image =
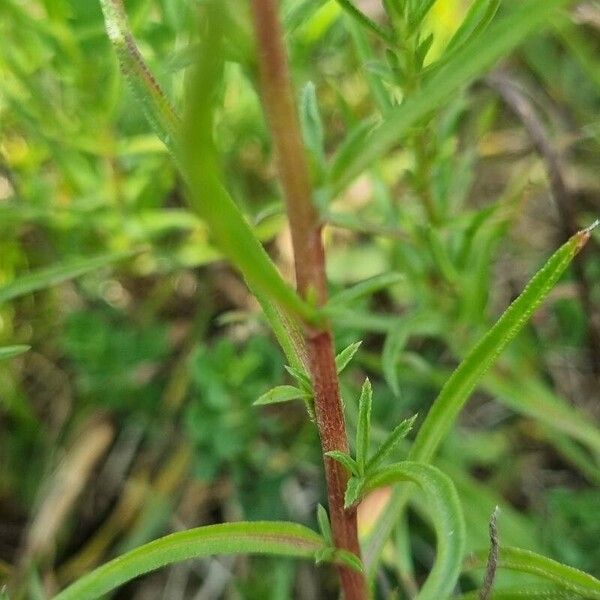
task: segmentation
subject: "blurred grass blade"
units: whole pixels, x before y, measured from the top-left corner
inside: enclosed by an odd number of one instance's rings
[[[14,345],[10,346],[0,347],[0,361],[10,359],[26,352],[30,349],[30,345]]]
[[[568,566],[546,557],[530,551],[518,548],[501,546],[499,560],[499,568],[531,574],[554,583],[571,593],[588,599],[600,599],[600,581],[594,577],[575,568]],[[467,569],[480,568],[485,568],[487,551],[482,551],[471,557],[466,562]]]
[[[335,460],[344,466],[350,474],[359,477],[359,473],[358,466],[356,462],[350,455],[340,451],[335,450],[326,452],[325,455]]]
[[[173,155],[177,155],[176,143],[181,129],[180,119],[150,70],[145,63],[130,31],[125,11],[121,0],[100,0],[108,36],[115,49],[122,70],[133,90],[135,97],[141,105],[148,120],[156,133]]]
[[[139,252],[124,252],[110,253],[93,257],[73,259],[65,263],[34,271],[18,278],[0,287],[0,304],[42,289],[47,288],[106,266],[137,254]]]
[[[570,0],[529,0],[518,3],[518,8],[512,10],[488,28],[485,36],[477,37],[457,51],[444,67],[437,72],[413,95],[400,106],[389,111],[379,126],[362,141],[360,150],[355,150],[356,139],[350,139],[343,144],[334,157],[329,175],[329,197],[335,196],[363,171],[397,145],[407,131],[435,109],[445,104],[452,94],[484,73],[522,42],[529,33],[552,23],[553,12],[560,6],[567,4]]]
[[[356,436],[356,459],[360,475],[364,474],[366,464],[368,456],[370,440],[370,424],[372,404],[372,387],[368,377],[363,384],[359,401],[359,412]]]
[[[88,574],[55,596],[53,600],[90,600],[101,597],[124,583],[141,575],[173,563],[205,556],[235,554],[264,554],[302,558],[311,558],[325,545],[321,536],[309,529],[298,524],[285,522],[241,522],[213,525],[174,533],[139,547],[107,563]]]
[[[509,342],[520,332],[535,310],[544,299],[576,255],[589,239],[592,229],[596,224],[577,233],[555,252],[537,274],[532,278],[519,297],[513,302],[496,323],[468,354],[446,382],[427,415],[425,420],[418,433],[409,454],[410,461],[429,462],[454,423],[459,413],[476,385]],[[381,517],[371,534],[365,550],[365,560],[368,567],[372,567],[381,553],[384,545],[392,531],[396,520],[403,509],[410,493],[404,490],[394,493]]]
[[[451,596],[461,571],[466,537],[463,513],[457,492],[450,478],[435,467],[420,463],[406,461],[382,469],[367,478],[363,488],[364,493],[377,488],[407,481],[415,483],[423,490],[436,535],[436,558],[433,568],[415,600],[437,600]]]

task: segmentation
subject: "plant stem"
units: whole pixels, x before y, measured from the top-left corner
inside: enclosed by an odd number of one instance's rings
[[[290,225],[294,253],[297,287],[303,297],[314,296],[319,305],[325,304],[327,297],[324,250],[321,235],[321,225],[318,214],[313,204],[310,177],[294,100],[281,27],[277,12],[276,0],[252,0],[251,4],[257,41],[263,100],[273,139]],[[315,412],[323,453],[333,450],[348,452],[348,446],[336,368],[331,328],[327,322],[317,326],[304,326],[315,399]],[[336,547],[350,551],[360,556],[355,509],[344,510],[344,496],[348,476],[343,466],[328,457],[324,461],[333,538]],[[368,596],[364,575],[340,565],[338,569],[345,600],[365,600]]]

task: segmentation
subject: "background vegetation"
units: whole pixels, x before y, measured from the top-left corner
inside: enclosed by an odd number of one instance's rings
[[[208,226],[188,209],[177,168],[122,76],[106,34],[99,2],[68,0],[2,0],[0,16],[0,345],[29,344],[30,351],[0,363],[0,576],[29,598],[46,598],[108,558],[170,531],[223,521],[284,519],[316,527],[316,504],[326,502],[317,433],[301,402],[254,408],[253,402],[274,386],[292,382],[256,301],[213,243]],[[349,431],[356,430],[360,389],[367,374],[374,388],[372,438],[379,443],[398,422],[419,412],[419,424],[448,375],[556,247],[599,215],[600,7],[596,1],[573,4],[562,18],[547,20],[501,63],[469,86],[451,92],[358,179],[348,175],[361,159],[366,132],[398,103],[411,97],[473,33],[461,26],[472,2],[438,0],[425,18],[417,46],[391,53],[379,34],[363,27],[337,1],[282,2],[288,46],[327,249],[327,266],[337,350],[362,339],[362,345],[341,380]],[[453,479],[465,510],[468,552],[487,547],[489,516],[498,504],[501,542],[539,552],[600,577],[600,428],[600,258],[597,233],[530,323],[481,382],[434,463]],[[226,186],[288,280],[293,279],[290,243],[259,94],[248,8],[232,2],[215,133]],[[333,570],[276,559],[214,558],[179,564],[122,587],[116,598],[335,598],[337,589]],[[168,96],[181,107],[186,72],[192,62],[198,37],[196,2],[185,0],[128,0],[125,7],[141,51]],[[418,501],[397,527],[377,580],[381,598],[412,597],[431,566],[436,544]],[[359,511],[360,527],[367,532],[387,489],[368,498]],[[485,2],[495,20],[519,6],[519,1]],[[386,23],[380,2],[356,2],[376,23]],[[475,589],[481,576],[466,570],[459,583],[461,593]],[[521,585],[525,576],[500,572],[499,584]],[[405,457],[409,444],[397,448],[395,460]]]

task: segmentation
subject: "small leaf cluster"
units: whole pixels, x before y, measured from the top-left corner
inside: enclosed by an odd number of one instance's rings
[[[383,462],[387,459],[397,445],[411,430],[418,415],[414,416],[399,423],[387,437],[374,454],[369,458],[372,399],[372,385],[367,377],[362,387],[359,403],[359,414],[355,441],[356,454],[355,458],[341,451],[331,451],[326,454],[344,466],[350,474],[345,496],[345,505],[347,509],[359,501],[367,480],[376,475]]]
[[[266,405],[287,402],[293,400],[303,400],[310,416],[314,421],[314,394],[311,381],[309,376],[306,372],[286,364],[285,368],[289,375],[294,379],[296,386],[286,385],[276,386],[258,398],[254,403],[255,406]],[[335,362],[338,375],[346,368],[360,347],[361,342],[356,342],[349,345],[336,356]]]

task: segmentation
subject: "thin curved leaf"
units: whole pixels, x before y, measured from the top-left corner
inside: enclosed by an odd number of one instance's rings
[[[285,522],[242,522],[213,525],[174,533],[139,547],[107,563],[88,574],[55,596],[53,600],[92,600],[100,597],[128,581],[151,571],[173,563],[195,558],[212,555],[237,554],[264,554],[302,558],[314,558],[315,554],[325,547],[321,536],[309,529],[298,524]]]
[[[356,435],[356,460],[360,475],[364,474],[365,466],[367,462],[370,442],[370,424],[372,405],[372,387],[369,379],[366,378],[362,387],[359,403],[359,412]]]
[[[519,297],[513,302],[496,323],[468,354],[446,382],[435,401],[417,435],[409,455],[410,460],[421,462],[429,462],[454,423],[458,415],[474,388],[509,342],[517,335],[566,269],[575,256],[590,238],[591,230],[599,223],[595,222],[592,226],[577,233],[555,252],[541,269],[530,281]],[[402,490],[394,492],[385,510],[371,534],[365,549],[365,561],[369,569],[373,567],[410,495],[410,490]]]
[[[145,114],[157,135],[173,155],[177,155],[176,141],[181,129],[181,122],[173,107],[150,70],[145,63],[130,31],[125,10],[121,0],[100,0],[108,36],[117,54],[120,66]]]
[[[458,579],[461,570],[466,536],[463,514],[458,495],[450,478],[434,466],[406,461],[382,469],[367,478],[363,487],[363,493],[384,486],[392,485],[402,481],[410,481],[417,484],[423,491],[426,497],[437,539],[436,562],[415,600],[437,600],[450,597]]]
[[[518,548],[501,546],[499,560],[499,568],[531,574],[549,581],[567,590],[584,598],[595,599],[600,599],[600,581],[594,577],[575,568],[558,562],[549,558],[533,552]],[[470,569],[475,568],[485,568],[487,550],[467,559],[466,567]]]

